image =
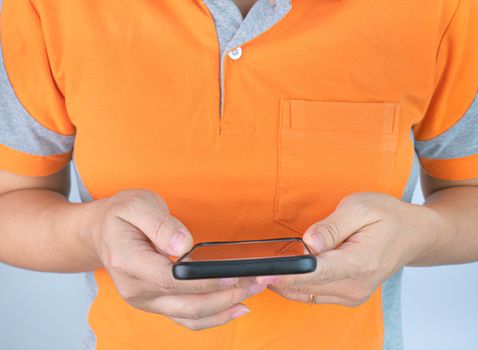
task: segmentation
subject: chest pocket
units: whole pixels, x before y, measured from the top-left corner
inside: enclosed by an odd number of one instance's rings
[[[302,234],[310,225],[331,213],[343,197],[354,192],[386,192],[390,190],[394,172],[398,133],[400,104],[385,102],[349,102],[294,100],[281,100],[281,107],[278,139],[278,167],[274,214],[274,220]]]

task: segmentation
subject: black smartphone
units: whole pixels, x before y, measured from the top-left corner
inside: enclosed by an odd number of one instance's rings
[[[173,263],[173,275],[176,279],[185,280],[211,278],[290,274],[296,274],[312,272],[316,269],[316,258],[300,237],[288,237],[272,239],[213,242],[206,242],[197,244],[188,252]]]

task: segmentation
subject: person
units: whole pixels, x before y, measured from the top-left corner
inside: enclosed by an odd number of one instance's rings
[[[83,348],[104,350],[159,349],[392,349],[403,349],[400,319],[400,283],[403,267],[463,263],[478,260],[478,98],[478,0],[383,1],[207,0],[165,1],[3,0],[1,16],[0,175],[0,262],[32,270],[60,272],[86,272],[91,302]],[[317,270],[308,274],[179,281],[172,277],[171,258],[181,256],[196,242],[302,236],[317,257]],[[82,203],[69,203],[69,166],[77,173]],[[423,206],[409,203],[420,171],[426,201]]]

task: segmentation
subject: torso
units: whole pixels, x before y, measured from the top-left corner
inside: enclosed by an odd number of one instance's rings
[[[91,199],[108,197],[125,188],[148,188],[160,194],[168,204],[170,211],[188,227],[196,241],[270,238],[300,235],[308,226],[329,214],[346,194],[361,191],[379,191],[401,198],[410,175],[414,154],[410,130],[423,117],[435,80],[434,64],[438,41],[456,0],[396,1],[357,0],[343,1],[299,0],[269,29],[265,19],[253,22],[262,33],[240,44],[242,56],[234,58],[224,54],[222,84],[219,47],[214,19],[201,0],[176,1],[34,0],[42,23],[55,79],[65,98],[70,119],[76,128],[74,163]],[[366,303],[353,309],[328,304],[313,306],[290,302],[268,291],[247,301],[252,313],[225,326],[202,332],[191,332],[160,315],[149,314],[130,307],[120,297],[106,271],[98,270],[95,274],[99,290],[88,318],[97,336],[97,350],[163,349],[279,349],[375,350],[382,349],[383,333],[382,295],[380,287]],[[288,0],[276,0],[276,15]],[[253,2],[238,1],[244,12]],[[15,64],[11,57],[5,57],[7,63]],[[268,1],[258,0],[264,7]]]

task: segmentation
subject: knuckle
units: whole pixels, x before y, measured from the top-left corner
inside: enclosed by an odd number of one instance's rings
[[[161,229],[163,225],[166,221],[167,220],[167,216],[165,215],[158,219],[156,223],[154,223],[153,236],[154,242],[160,242],[160,237],[162,233]]]
[[[150,190],[144,189],[134,189],[132,190],[124,190],[125,192],[122,196],[125,203],[131,208],[137,208],[142,206],[146,203],[153,205],[158,205],[168,211],[168,206],[164,199],[156,193]]]
[[[131,289],[127,288],[118,288],[118,291],[120,295],[124,300],[130,304],[133,304],[136,298],[136,293],[134,293]]]
[[[342,198],[339,203],[339,206],[350,206],[354,207],[358,205],[362,205],[360,204],[367,200],[367,193],[363,192],[354,192]]]
[[[234,305],[240,302],[243,298],[244,294],[239,291],[232,291],[228,293],[228,305]]]
[[[111,217],[119,215],[124,209],[126,207],[126,203],[120,195],[115,195],[117,196],[111,197],[106,199],[107,203],[104,210],[104,215],[107,217]]]
[[[336,276],[335,270],[332,269],[326,266],[321,265],[317,264],[318,265],[316,268],[316,273],[320,276],[320,280],[324,282],[331,281],[335,279],[335,274]]]
[[[199,291],[205,291],[220,290],[221,288],[220,282],[212,279],[199,279],[195,281],[196,285],[196,289]]]
[[[367,202],[366,205],[366,213],[363,214],[370,219],[368,220],[377,220],[384,217],[387,214],[382,207],[376,204],[371,202]]]
[[[341,207],[345,207],[351,210],[355,213],[357,217],[370,217],[377,216],[380,212],[380,207],[376,203],[376,194],[372,193],[364,192],[356,192],[358,193],[353,193],[345,197],[341,200],[339,204]]]
[[[110,198],[114,199],[118,202],[120,202],[124,201],[124,199],[128,197],[132,194],[133,190],[131,189],[123,189],[119,191],[111,197]]]
[[[131,193],[132,197],[141,200],[153,198],[157,197],[156,196],[154,192],[150,190],[144,189],[133,189]]]
[[[367,299],[368,298],[355,298],[353,299],[348,299],[345,304],[346,306],[353,307],[357,307],[363,304]]]
[[[130,208],[136,208],[144,204],[146,200],[147,201],[151,199],[152,193],[142,190],[136,190],[136,191],[129,195],[127,199],[127,204],[128,204]]]
[[[247,286],[245,287],[233,289],[234,292],[232,297],[231,298],[231,302],[234,302],[235,304],[240,303],[252,296],[257,294],[250,290],[251,286]]]
[[[120,190],[117,194],[119,196],[127,197],[132,195],[136,193],[139,190],[131,188],[127,188],[125,189]]]
[[[292,301],[295,300],[297,300],[298,295],[296,291],[294,289],[290,288],[284,288],[286,289],[281,289],[279,293],[285,298]]]
[[[188,328],[193,331],[198,331],[202,330],[202,326],[201,328],[197,323],[191,323]]]
[[[224,317],[214,317],[210,326],[208,327],[215,327],[223,325],[227,323],[233,319],[230,317],[226,318]]]
[[[360,305],[361,303],[357,301],[349,299],[345,300],[342,304],[345,306],[350,307],[356,307]]]
[[[348,294],[346,298],[351,307],[352,306],[356,306],[360,305],[366,301],[370,296],[371,293],[370,293],[368,289],[362,286],[360,286],[353,288]]]
[[[188,318],[194,320],[199,320],[205,317],[205,313],[203,309],[201,307],[193,306],[195,307],[190,307],[188,311],[187,310]]]
[[[131,203],[135,201],[140,199],[141,194],[141,190],[131,189],[124,189],[117,193],[115,197],[117,198],[120,203]]]
[[[289,284],[284,286],[283,288],[290,290],[294,290],[294,289],[298,288],[299,282],[300,282],[298,276],[296,275],[292,275],[290,276],[289,277]]]
[[[144,213],[146,209],[149,212],[153,208],[159,207],[159,209],[153,211],[161,214],[161,221],[163,221],[163,217],[166,217],[169,212],[168,206],[167,205],[163,198],[154,192],[149,190],[139,189],[127,189],[119,192],[114,196],[107,198],[108,202],[106,213],[109,216],[114,216],[124,218],[125,214],[128,217],[133,216],[139,213]],[[153,223],[156,224],[156,219]]]
[[[349,294],[347,298],[350,302],[355,303],[359,303],[364,297],[364,296],[361,291],[356,291],[354,292]]]
[[[167,212],[169,212],[169,208],[165,200],[159,195],[153,192],[155,200],[160,203],[158,204],[163,207]]]
[[[165,294],[169,294],[175,290],[176,289],[173,277],[169,274],[167,274],[161,273],[163,274],[159,274],[155,277],[153,277],[154,282],[159,289]]]
[[[378,273],[379,269],[379,264],[377,260],[375,259],[370,259],[365,265],[365,267],[367,275],[374,275]]]
[[[380,268],[380,264],[377,259],[373,257],[369,257],[366,261],[357,261],[352,264],[351,263],[353,272],[356,276],[362,276],[366,278],[370,278],[374,276],[379,272]]]
[[[125,259],[120,255],[116,254],[112,254],[109,260],[109,265],[112,272],[119,273],[124,273],[125,271]]]
[[[152,191],[141,189],[126,189],[119,192],[115,197],[116,200],[115,203],[119,210],[128,210],[133,211],[143,206],[145,202],[151,201],[156,195]]]
[[[318,224],[317,229],[317,231],[325,236],[324,238],[329,241],[332,246],[335,247],[338,242],[340,235],[340,228],[339,228],[337,223],[329,222],[331,223],[324,223]]]
[[[287,286],[289,287],[285,287],[283,291],[289,295],[294,295],[302,292],[301,288],[298,286]]]
[[[369,218],[373,217],[378,216],[378,208],[374,205],[368,201],[362,201],[356,205],[355,210],[358,216],[365,218]]]
[[[182,320],[177,320],[175,321],[184,327],[190,330],[197,331],[195,330],[199,330],[198,324],[195,322],[191,320],[186,320],[180,319]]]
[[[303,302],[307,302],[308,300],[308,295],[300,294],[292,292],[290,292],[284,297],[287,299],[291,301]]]

